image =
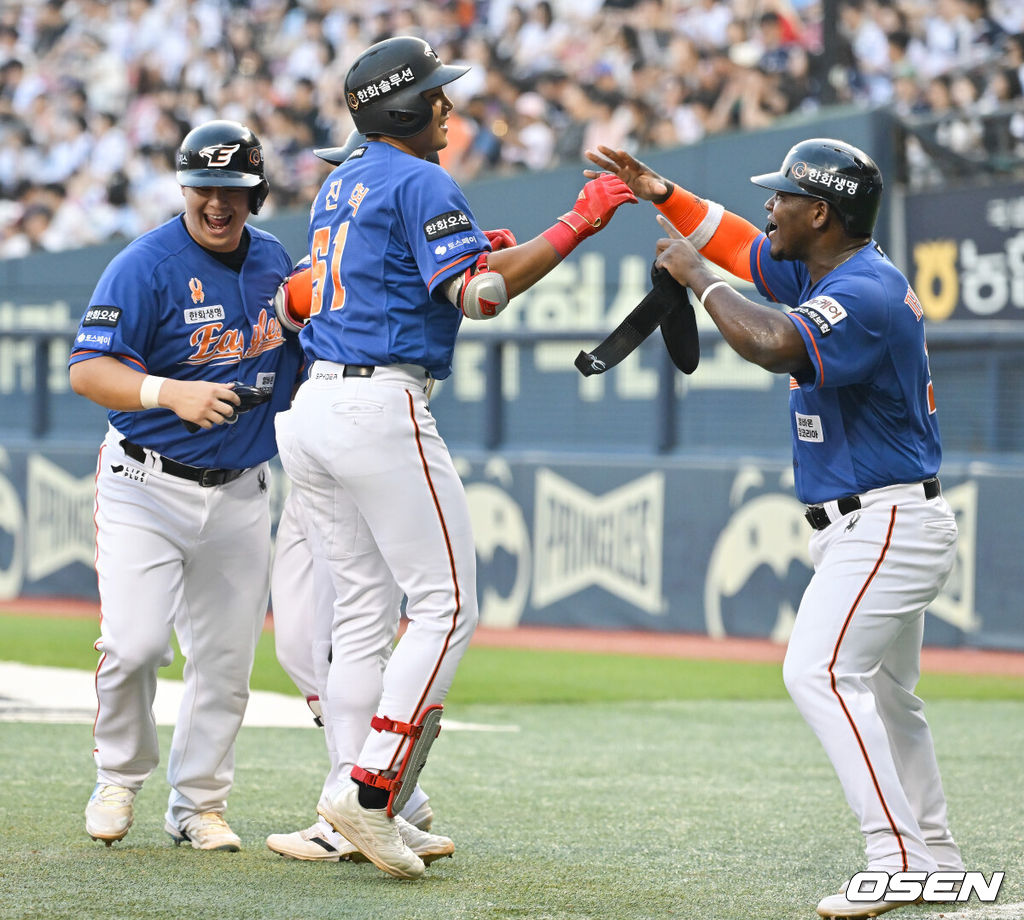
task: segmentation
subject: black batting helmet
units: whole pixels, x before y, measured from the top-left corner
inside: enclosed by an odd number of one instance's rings
[[[883,188],[881,172],[872,159],[861,150],[842,141],[824,138],[812,138],[794,145],[787,154],[779,171],[751,177],[751,183],[768,189],[822,199],[831,205],[838,213],[846,230],[852,235],[871,236],[879,212]]]
[[[347,104],[357,130],[365,135],[383,135],[398,138],[413,137],[428,126],[433,110],[421,94],[453,81],[467,72],[469,67],[443,64],[426,41],[412,36],[401,36],[388,39],[373,45],[357,58],[346,75],[344,87]]]
[[[349,135],[344,145],[339,147],[316,148],[313,153],[321,159],[332,165],[338,165],[343,162],[360,146],[366,142],[366,136],[357,130],[352,130]]]
[[[252,214],[258,214],[269,192],[269,183],[265,176],[262,148],[257,138],[249,128],[237,122],[226,120],[214,120],[196,127],[186,135],[178,150],[176,164],[176,178],[180,185],[187,187],[241,187],[250,189],[249,207]]]

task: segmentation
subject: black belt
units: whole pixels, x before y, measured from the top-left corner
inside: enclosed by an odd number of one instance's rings
[[[822,504],[808,505],[805,512],[805,517],[809,524],[816,530],[823,530],[833,523]],[[836,504],[840,515],[844,516],[861,508],[861,500],[859,496],[848,496],[838,500]],[[932,478],[922,483],[924,496],[928,500],[938,497],[941,493],[939,478]]]
[[[200,468],[181,463],[160,454],[160,462],[162,472],[190,481],[198,483],[202,487],[209,487],[222,485],[233,481],[241,476],[247,470],[241,469],[226,469]],[[147,457],[147,450],[141,446],[124,439],[119,442],[126,455],[137,462],[145,464]]]
[[[344,366],[342,373],[342,377],[368,377],[372,376],[375,370],[375,366],[368,366],[348,364]]]

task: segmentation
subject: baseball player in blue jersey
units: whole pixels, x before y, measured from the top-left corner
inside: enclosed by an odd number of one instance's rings
[[[238,851],[240,842],[223,818],[234,770],[234,742],[244,714],[255,647],[267,609],[270,561],[269,460],[276,452],[273,415],[288,406],[302,356],[296,343],[286,341],[272,303],[276,288],[291,269],[291,259],[276,237],[246,224],[249,213],[257,214],[269,191],[259,141],[245,125],[212,120],[187,134],[177,154],[177,176],[185,202],[184,213],[134,241],[113,259],[102,274],[83,317],[69,361],[73,390],[109,409],[109,428],[99,455],[96,480],[97,570],[102,616],[96,684],[98,708],[94,731],[97,784],[86,809],[86,833],[109,844],[126,836],[133,820],[133,799],[160,759],[153,707],[158,668],[172,661],[171,632],[175,632],[185,659],[184,695],[168,759],[169,799],[165,827],[176,843],[188,841],[197,849]]]
[[[768,227],[762,233],[739,217],[672,184],[624,152],[603,147],[586,155],[598,166],[622,178],[639,197],[654,201],[671,236],[658,241],[656,263],[692,289],[727,341],[745,359],[772,372],[790,374],[790,406],[796,495],[807,507],[814,573],[800,605],[784,663],[784,680],[794,702],[825,748],[864,834],[868,869],[882,872],[963,870],[963,860],[948,827],[946,803],[922,701],[913,692],[918,679],[925,610],[938,594],[953,567],[958,535],[954,515],[941,493],[938,478],[941,448],[921,306],[906,278],[871,239],[882,196],[881,172],[867,154],[839,140],[814,138],[793,146],[777,172],[756,176],[751,181],[770,190]],[[883,897],[865,901],[845,889],[821,900],[816,909],[821,917],[872,918],[906,902]],[[747,300],[708,268],[701,255],[754,284],[764,297],[789,306],[787,313]]]
[[[330,765],[323,788],[328,793],[340,779],[342,769],[334,736],[335,722],[324,715],[331,712],[328,672],[331,660],[333,609],[335,594],[328,565],[322,560],[313,561],[308,519],[299,506],[297,490],[293,489],[286,498],[277,527],[271,580],[275,649],[279,663],[306,699],[317,724],[323,727]],[[310,827],[295,832],[270,834],[267,839],[268,848],[284,856],[305,861],[357,861],[366,858],[320,815]],[[417,784],[401,812],[405,840],[425,864],[454,852],[454,844],[449,838],[428,833],[433,821],[433,812],[425,793]],[[298,333],[308,319],[311,293],[307,256],[281,285],[274,305],[283,327]],[[353,130],[343,147],[318,149],[315,154],[336,166],[366,142],[366,137]],[[392,603],[394,627],[398,626],[402,594],[395,584]],[[489,234],[493,241],[501,235]]]
[[[328,566],[335,593],[328,701],[342,779],[318,803],[321,816],[380,869],[396,877],[417,878],[425,871],[401,814],[440,726],[441,706],[478,620],[474,547],[465,492],[428,406],[430,381],[448,377],[461,318],[484,319],[499,314],[511,299],[552,270],[580,241],[605,227],[619,205],[636,199],[621,180],[607,175],[587,183],[571,209],[538,238],[494,252],[454,179],[426,157],[447,145],[447,118],[453,107],[443,88],[467,69],[443,64],[424,40],[399,36],[374,45],[356,59],[345,78],[345,94],[356,128],[369,139],[329,175],[313,204],[309,233],[312,284],[309,321],[299,335],[310,369],[290,411],[280,414],[277,427],[281,458],[310,529],[314,562]],[[396,589],[406,598],[407,630],[391,652],[397,624]]]

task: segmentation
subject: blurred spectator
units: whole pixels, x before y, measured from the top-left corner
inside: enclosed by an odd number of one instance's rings
[[[555,143],[555,134],[550,126],[546,103],[540,93],[528,92],[519,96],[515,104],[513,121],[509,137],[503,147],[503,160],[514,169],[542,170],[551,166]]]
[[[181,209],[180,191],[165,180],[177,140],[193,125],[219,116],[247,122],[263,139],[273,190],[263,214],[304,208],[329,167],[312,155],[312,147],[342,144],[353,126],[343,96],[343,77],[354,57],[370,43],[399,32],[423,35],[446,60],[473,68],[452,90],[455,103],[444,164],[462,181],[487,174],[580,163],[583,148],[601,143],[633,150],[695,143],[713,133],[758,128],[786,114],[819,108],[825,76],[840,101],[891,106],[893,113],[913,118],[926,109],[944,126],[934,139],[962,150],[1019,150],[1024,117],[1019,86],[1024,79],[1024,4],[1019,0],[839,0],[841,41],[835,60],[823,61],[823,0],[392,0],[358,4],[311,0],[3,0],[0,6],[0,250],[6,256],[40,247],[85,245],[112,236],[135,237]],[[948,94],[955,77],[964,112],[945,111],[937,99]],[[998,111],[998,125],[975,130]]]

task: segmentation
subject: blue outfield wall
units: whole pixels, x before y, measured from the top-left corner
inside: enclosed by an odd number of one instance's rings
[[[647,293],[655,240],[662,234],[649,204],[621,208],[608,229],[587,242],[494,321],[463,324],[451,378],[434,387],[432,407],[466,481],[478,544],[480,597],[485,624],[511,627],[521,623],[785,638],[808,577],[807,526],[792,491],[786,379],[747,365],[728,348],[703,314],[701,364],[689,378],[671,370],[657,334],[605,376],[583,378],[572,365],[578,349],[591,348]],[[929,322],[929,344],[947,460],[942,473],[946,494],[958,511],[962,536],[957,570],[927,618],[926,641],[947,645],[1024,649],[1019,584],[1024,537],[1017,513],[1024,486],[1024,272],[1024,188],[1005,184],[954,193],[963,233],[949,239],[947,188],[909,197],[887,192],[877,236],[915,283]],[[0,262],[0,600],[24,596],[96,597],[93,514],[95,457],[105,426],[105,410],[70,393],[65,365],[74,329],[103,267],[123,243]],[[753,135],[720,135],[692,147],[649,154],[653,168],[760,224],[767,192],[750,184],[748,176],[775,169],[792,142],[811,135],[839,136],[874,153],[886,175],[894,175],[889,125],[878,113],[846,113],[808,123],[787,124]],[[479,181],[465,188],[478,220],[486,227],[511,227],[522,241],[538,233],[570,205],[583,180],[582,165],[546,173]],[[260,218],[297,259],[305,247],[306,213]],[[273,498],[280,506],[286,483],[278,474]],[[751,284],[735,282],[749,296],[757,296]]]
[[[793,491],[790,465],[740,457],[698,459],[613,457],[606,455],[488,453],[455,452],[456,462],[467,488],[477,546],[482,623],[492,626],[551,625],[786,639],[810,572],[807,548],[809,530]],[[67,596],[96,599],[93,510],[96,446],[34,447],[0,450],[0,598]],[[1024,503],[1024,473],[948,464],[943,475],[944,493],[957,513],[961,536],[956,570],[927,615],[926,641],[937,645],[1024,649],[1024,633],[1019,604],[1020,561],[1024,556],[1024,539],[1016,510]],[[275,519],[288,487],[279,469],[274,478]]]

